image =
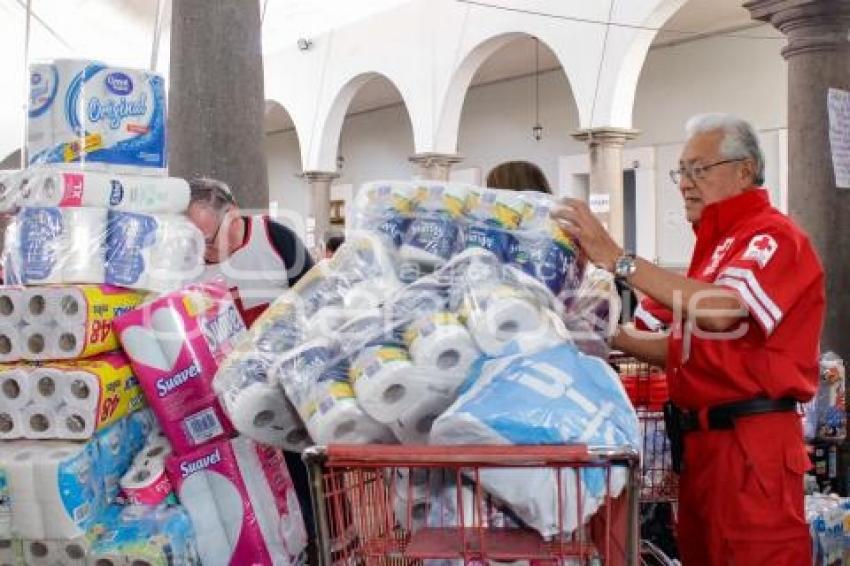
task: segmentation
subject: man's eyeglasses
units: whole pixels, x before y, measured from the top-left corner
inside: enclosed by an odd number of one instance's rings
[[[700,165],[694,164],[683,166],[678,169],[669,170],[670,177],[673,183],[678,185],[685,175],[693,181],[701,180],[705,179],[709,170],[717,166],[729,163],[738,162],[748,160],[745,158],[737,158],[718,161],[707,165]]]
[[[227,209],[223,214],[214,233],[210,237],[205,239],[205,245],[208,250],[215,248],[215,244],[230,209]]]

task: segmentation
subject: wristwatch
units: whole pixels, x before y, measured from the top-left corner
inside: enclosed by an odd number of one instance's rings
[[[616,279],[621,280],[626,280],[634,274],[637,268],[637,262],[635,254],[626,252],[615,260],[613,273]]]

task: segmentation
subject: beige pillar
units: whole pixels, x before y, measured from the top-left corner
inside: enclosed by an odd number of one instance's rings
[[[847,251],[850,247],[850,231],[846,227],[850,212],[850,189],[836,188],[830,147],[827,99],[829,87],[850,91],[850,0],[754,0],[745,3],[753,18],[770,23],[787,36],[787,43],[782,52],[788,64],[788,155],[789,213],[809,234],[821,257],[826,272],[827,312],[822,348],[835,350],[846,359],[850,358],[850,343],[847,332],[850,313],[850,264],[847,260]]]
[[[463,157],[453,154],[429,153],[419,153],[410,157],[409,161],[417,166],[417,171],[414,175],[417,179],[430,180],[447,181],[449,178],[450,170],[453,165],[462,161]]]
[[[331,183],[340,176],[336,172],[316,171],[304,171],[304,177],[310,185],[310,215],[314,222],[313,235],[313,241],[306,244],[308,247],[312,247],[314,251],[323,253],[324,249],[325,237],[330,225],[330,193]]]
[[[605,225],[618,244],[622,245],[624,241],[624,210],[622,150],[625,142],[636,137],[640,133],[636,130],[618,128],[596,128],[582,130],[573,134],[574,139],[588,143],[590,163],[589,202],[592,210]]]

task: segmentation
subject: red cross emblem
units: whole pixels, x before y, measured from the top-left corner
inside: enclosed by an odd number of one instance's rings
[[[752,260],[758,263],[760,267],[764,268],[778,249],[778,245],[775,239],[769,235],[757,235],[751,239],[747,248],[743,256],[744,260]]]

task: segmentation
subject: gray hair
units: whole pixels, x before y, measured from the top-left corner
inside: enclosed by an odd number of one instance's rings
[[[764,167],[765,169],[764,158],[756,131],[750,123],[734,115],[721,113],[709,113],[692,116],[687,122],[685,127],[688,139],[698,134],[721,130],[725,134],[720,145],[721,156],[726,159],[752,159],[755,165],[754,180],[755,185],[763,185],[765,178]]]
[[[211,208],[215,212],[220,213],[227,207],[236,204],[231,190],[227,184],[221,181],[210,178],[203,177],[193,179],[189,181],[190,191],[190,201],[189,205],[197,204]]]

